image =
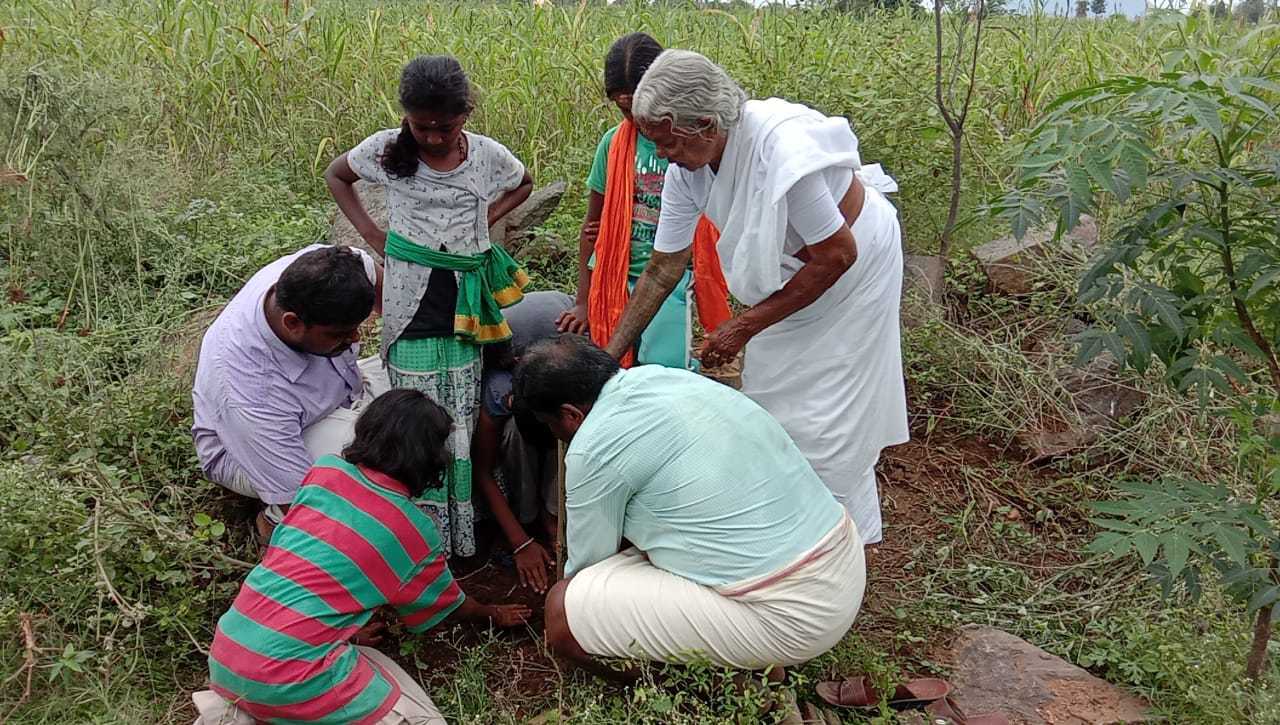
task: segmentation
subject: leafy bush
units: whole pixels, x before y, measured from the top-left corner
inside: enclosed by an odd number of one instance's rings
[[[1168,593],[1178,588],[1196,596],[1205,571],[1217,571],[1228,590],[1256,611],[1253,646],[1245,672],[1251,678],[1262,674],[1275,603],[1280,600],[1280,540],[1266,514],[1280,493],[1280,434],[1254,432],[1256,417],[1280,410],[1280,283],[1280,114],[1280,35],[1261,29],[1237,39],[1209,20],[1166,15],[1158,30],[1177,41],[1166,46],[1163,73],[1157,78],[1120,76],[1061,96],[1031,134],[1021,157],[1019,187],[996,205],[1020,234],[1051,210],[1060,228],[1069,229],[1106,194],[1121,204],[1119,229],[1079,282],[1080,297],[1098,315],[1098,325],[1079,336],[1081,362],[1107,350],[1140,373],[1157,361],[1167,383],[1179,391],[1196,391],[1203,406],[1235,408],[1242,441],[1238,464],[1252,480],[1251,490],[1235,491],[1224,485],[1204,485],[1174,473],[1157,481],[1123,486],[1126,501],[1096,504],[1105,532],[1094,541],[1093,550],[1118,556],[1135,551]]]

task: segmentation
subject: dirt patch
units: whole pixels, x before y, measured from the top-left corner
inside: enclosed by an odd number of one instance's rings
[[[925,597],[942,592],[960,601],[977,599],[991,592],[982,588],[981,578],[964,573],[972,562],[993,562],[1022,571],[1032,580],[1045,579],[1080,563],[1079,545],[1087,525],[1064,502],[1072,495],[1051,471],[1024,466],[1020,452],[997,440],[947,431],[945,422],[933,431],[915,430],[911,442],[883,451],[879,468],[885,534],[883,542],[868,549],[868,585],[854,630],[872,647],[907,661],[937,661],[935,654],[949,646],[955,635],[955,624],[917,619],[912,616]],[[1087,587],[1087,582],[1067,578],[1058,587]],[[908,628],[912,637],[899,636]]]
[[[390,637],[380,646],[421,681],[431,686],[451,686],[470,649],[487,645],[489,654],[482,668],[495,709],[514,712],[526,718],[537,713],[529,711],[558,689],[561,672],[542,646],[544,596],[520,585],[516,571],[508,553],[499,544],[500,538],[491,526],[483,522],[477,525],[477,556],[451,562],[451,569],[467,596],[486,603],[527,604],[534,612],[526,627],[491,631],[465,621],[436,628],[421,636],[403,634],[404,639],[415,640],[412,654],[400,655],[400,640]]]
[[[938,654],[950,647],[957,633],[955,623],[917,620],[913,608],[933,589],[961,586],[938,569],[962,570],[967,562],[996,558],[1025,571],[1032,580],[1044,579],[1081,561],[1076,551],[1086,534],[1084,521],[1071,519],[1065,504],[1060,515],[1046,519],[1041,513],[1056,497],[1069,498],[1071,491],[1055,492],[1062,485],[1052,471],[1022,465],[1022,454],[1002,441],[950,431],[945,422],[928,431],[918,424],[910,442],[884,451],[878,471],[886,529],[884,542],[868,549],[868,586],[854,631],[869,647],[905,662],[947,662]],[[478,556],[450,563],[466,594],[482,601],[524,603],[535,611],[526,628],[490,631],[466,622],[438,627],[421,636],[394,629],[380,646],[432,690],[451,690],[467,680],[466,669],[479,667],[493,709],[530,718],[550,706],[567,674],[542,648],[543,596],[519,585],[514,567],[492,528],[482,523],[477,531]],[[953,551],[947,558],[937,556],[944,546]],[[1074,586],[1070,580],[1056,584],[1060,589]],[[901,637],[905,627],[915,636]],[[475,654],[476,647],[484,648],[482,658]],[[1021,535],[1031,544],[1019,545]]]
[[[925,661],[950,644],[956,633],[951,625],[909,622],[920,641],[899,638],[904,625],[899,609],[920,602],[926,579],[935,572],[927,560],[945,545],[956,552],[945,566],[960,567],[969,554],[996,555],[1030,571],[1032,576],[1046,576],[1080,561],[1069,545],[1073,524],[1036,515],[1043,510],[1044,492],[1058,485],[1051,472],[1021,466],[1021,454],[998,440],[946,432],[945,427],[929,433],[919,429],[911,442],[885,451],[879,468],[886,533],[884,542],[868,549],[869,583],[854,631],[868,644],[907,661]],[[490,532],[482,538],[486,556],[453,563],[465,592],[484,601],[525,603],[536,611],[527,628],[491,634],[464,622],[427,633],[413,656],[397,658],[410,670],[436,686],[451,681],[472,647],[490,645],[484,666],[491,696],[528,716],[557,686],[563,674],[541,646],[543,597],[520,586],[510,560],[494,550],[494,538]],[[1019,530],[1035,536],[1036,546],[1019,547],[1004,540]],[[955,520],[969,516],[965,542],[954,539]],[[383,645],[390,654],[398,651],[398,641]]]

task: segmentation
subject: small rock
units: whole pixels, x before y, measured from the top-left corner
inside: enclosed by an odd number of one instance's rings
[[[1059,457],[1090,446],[1099,439],[1099,431],[1092,427],[1082,426],[1059,431],[1044,430],[1037,428],[1019,430],[1014,437],[1015,443],[1027,453],[1028,457],[1025,463],[1036,464]]]
[[[7,186],[18,186],[25,185],[28,181],[28,177],[24,174],[14,169],[6,167],[0,166],[0,187]]]
[[[1134,413],[1147,400],[1145,393],[1120,381],[1120,365],[1110,353],[1104,352],[1082,367],[1066,366],[1056,370],[1057,380],[1067,392],[1070,400],[1079,416],[1079,422],[1052,429],[1034,426],[1022,430],[1015,434],[1015,442],[1029,454],[1027,463],[1036,463],[1059,457],[1094,444],[1104,430]]]
[[[913,255],[904,255],[904,269],[902,291],[902,313],[903,323],[909,327],[919,326],[928,318],[940,315],[945,293],[945,261],[937,256]]]
[[[1257,433],[1268,438],[1280,437],[1280,414],[1273,413],[1260,416],[1254,420],[1254,425]]]
[[[1082,215],[1074,229],[1067,233],[1055,245],[1053,228],[1040,228],[1028,231],[1021,240],[1011,236],[991,241],[973,249],[972,253],[982,267],[987,277],[989,288],[994,292],[1009,295],[1022,295],[1032,291],[1034,279],[1034,262],[1060,254],[1063,249],[1078,248],[1088,252],[1097,247],[1098,233],[1096,221],[1088,215]]]
[[[557,181],[547,186],[534,190],[526,200],[497,222],[490,230],[490,238],[500,243],[510,251],[518,248],[532,229],[546,222],[558,206],[567,188],[566,181]]]
[[[1080,245],[1087,251],[1092,251],[1096,248],[1100,238],[1096,219],[1089,215],[1081,215],[1073,229],[1066,236]]]
[[[1147,722],[1151,720],[1145,701],[1015,636],[994,628],[972,625],[962,629],[952,651],[954,664],[952,682],[956,688],[954,698],[962,710],[972,713],[994,711],[1002,713],[1017,725],[1103,725]]]
[[[1064,335],[1068,337],[1079,335],[1089,329],[1088,324],[1076,318],[1072,317],[1067,319],[1063,325],[1062,330]]]
[[[194,381],[200,350],[204,335],[223,309],[224,305],[215,305],[193,311],[181,325],[165,336],[165,347],[169,352],[160,356],[151,370],[154,374],[172,375],[190,386]]]
[[[389,222],[385,188],[379,185],[370,184],[363,181],[357,181],[354,185],[355,190],[369,215],[379,227],[386,228]],[[376,260],[380,258],[369,246],[342,212],[337,210],[329,238],[329,244],[350,246],[359,248],[371,253]]]
[[[1095,422],[1106,424],[1120,420],[1132,414],[1146,399],[1146,394],[1119,381],[1120,364],[1110,352],[1103,352],[1081,367],[1070,366],[1059,369],[1057,379],[1070,395],[1082,417]]]
[[[909,255],[904,255],[904,275],[903,292],[919,291],[924,298],[930,302],[936,304],[942,302],[945,291],[945,282],[944,278],[946,265],[941,257],[925,255]]]

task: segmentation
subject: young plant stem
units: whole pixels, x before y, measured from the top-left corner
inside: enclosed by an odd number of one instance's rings
[[[1253,639],[1246,665],[1245,676],[1250,679],[1257,679],[1262,672],[1267,658],[1267,648],[1272,634],[1272,612],[1275,604],[1269,604],[1257,610],[1253,631]]]
[[[1249,337],[1263,354],[1275,393],[1280,396],[1280,365],[1273,347],[1259,331],[1248,308],[1240,297],[1238,284],[1232,251],[1231,222],[1229,210],[1230,193],[1225,183],[1218,186],[1219,203],[1218,207],[1222,232],[1222,243],[1220,255],[1234,310],[1238,321]]]
[[[1275,391],[1280,396],[1280,368],[1273,348],[1259,332],[1248,308],[1240,297],[1232,250],[1230,205],[1231,197],[1226,182],[1217,186],[1218,200],[1218,210],[1222,235],[1221,258],[1224,272],[1237,320],[1264,356]],[[1266,662],[1268,645],[1272,634],[1272,616],[1274,603],[1262,607],[1257,611],[1253,631],[1253,638],[1246,664],[1245,676],[1250,679],[1256,679],[1262,672]],[[1269,565],[1271,574],[1270,581],[1274,583],[1277,579],[1277,560],[1271,555]],[[1224,166],[1229,159],[1222,158]]]
[[[1268,646],[1272,633],[1272,619],[1275,603],[1273,602],[1260,608],[1256,614],[1253,630],[1253,639],[1246,665],[1245,676],[1254,681],[1261,676],[1266,663]],[[1274,554],[1269,554],[1269,561],[1270,583],[1274,584],[1280,582],[1280,563]]]
[[[962,170],[965,127],[976,83],[977,65],[981,47],[983,26],[986,13],[984,0],[977,0],[973,12],[975,26],[970,62],[968,82],[964,97],[958,109],[953,109],[943,94],[943,55],[942,0],[934,0],[935,78],[934,101],[951,135],[952,143],[952,164],[950,186],[950,195],[947,218],[939,242],[939,255],[945,264],[952,246],[954,230],[957,224],[959,205],[962,188]],[[963,33],[962,28],[957,34],[957,55],[953,62],[953,77],[948,84],[947,97],[951,94],[954,84],[954,75],[960,67]]]

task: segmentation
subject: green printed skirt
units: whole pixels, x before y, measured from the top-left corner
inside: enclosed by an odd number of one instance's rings
[[[437,524],[447,553],[453,556],[469,557],[476,553],[470,455],[472,437],[477,425],[481,384],[481,347],[454,337],[433,337],[417,339],[397,339],[390,347],[388,354],[388,370],[391,387],[420,390],[452,417],[454,427],[445,444],[453,460],[442,487],[426,491],[416,502]]]

